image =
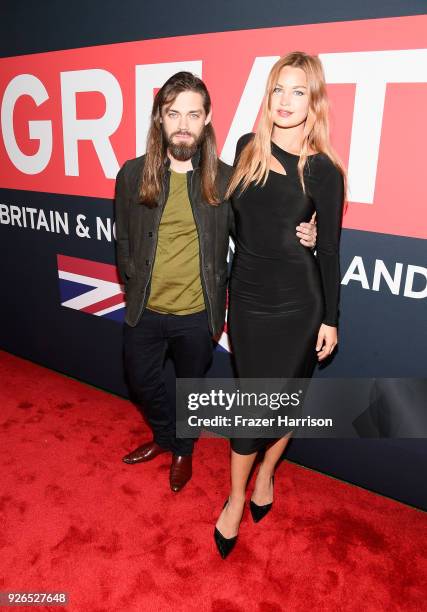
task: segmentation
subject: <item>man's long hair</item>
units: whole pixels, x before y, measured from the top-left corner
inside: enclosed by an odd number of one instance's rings
[[[328,108],[328,101],[324,73],[320,59],[316,56],[309,55],[303,52],[295,51],[284,56],[277,61],[272,68],[269,75],[262,104],[260,120],[254,137],[242,150],[228,187],[225,198],[228,198],[240,184],[240,190],[244,191],[249,185],[253,181],[264,186],[268,178],[271,155],[271,137],[274,125],[271,110],[271,99],[273,91],[277,84],[280,72],[285,66],[301,68],[306,73],[309,99],[309,109],[304,128],[303,138],[298,165],[298,173],[302,188],[305,194],[304,169],[310,150],[326,154],[342,174],[344,182],[344,194],[347,186],[346,172],[343,164],[330,144],[329,133]]]
[[[157,206],[162,187],[166,169],[165,163],[167,159],[167,142],[161,125],[161,114],[164,106],[170,107],[181,92],[192,91],[200,94],[203,99],[203,106],[207,116],[211,109],[211,100],[206,86],[201,79],[189,72],[182,71],[169,78],[157,93],[154,99],[151,117],[151,122],[148,134],[146,157],[141,179],[139,193],[141,203],[149,207]],[[200,148],[201,157],[200,161],[201,183],[202,197],[206,203],[217,205],[220,201],[216,186],[218,163],[215,134],[211,123],[207,123],[201,135]]]

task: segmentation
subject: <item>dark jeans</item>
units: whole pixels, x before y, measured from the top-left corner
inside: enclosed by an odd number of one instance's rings
[[[176,407],[167,395],[164,367],[167,350],[174,363],[176,376],[184,378],[198,378],[204,376],[211,363],[213,354],[213,343],[209,329],[206,311],[188,315],[161,314],[146,309],[135,328],[124,323],[124,350],[126,371],[131,391],[138,403],[142,405],[146,417],[153,431],[154,441],[178,455],[189,455],[193,452],[194,439],[176,439]]]

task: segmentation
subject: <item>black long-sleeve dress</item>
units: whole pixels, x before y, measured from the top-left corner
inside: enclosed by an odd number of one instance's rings
[[[266,184],[262,187],[252,184],[240,196],[238,188],[232,200],[236,226],[235,249],[229,287],[229,329],[238,378],[311,378],[317,360],[315,345],[321,323],[337,326],[340,278],[339,249],[343,204],[343,179],[340,172],[326,155],[320,153],[309,156],[304,171],[306,195],[303,191],[297,171],[299,156],[287,152],[271,141],[272,153],[285,169],[286,175],[270,170]],[[309,221],[314,211],[317,211],[317,258],[309,248],[303,246],[296,235],[296,227],[300,222]],[[260,439],[235,438],[230,441],[234,452],[248,454],[264,448],[270,440]],[[236,158],[254,135],[248,134],[241,137],[237,145]]]

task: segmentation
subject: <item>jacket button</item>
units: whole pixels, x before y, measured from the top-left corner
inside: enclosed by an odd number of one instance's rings
[[[149,265],[149,263],[150,263],[148,259],[147,259],[145,263],[147,264],[145,265]]]
[[[148,232],[148,236],[151,237],[153,236],[153,232],[149,231],[151,232]]]

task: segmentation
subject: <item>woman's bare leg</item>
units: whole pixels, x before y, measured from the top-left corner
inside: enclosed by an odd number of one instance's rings
[[[281,438],[266,450],[263,461],[261,462],[257,476],[254,490],[251,498],[254,503],[258,505],[265,505],[273,502],[273,486],[271,478],[273,476],[276,465],[283,453],[288,443],[292,432],[290,432],[282,438]]]
[[[228,503],[219,516],[216,527],[225,538],[230,538],[237,535],[244,508],[246,488],[249,475],[257,454],[256,452],[249,455],[238,454],[231,450],[231,489]]]

